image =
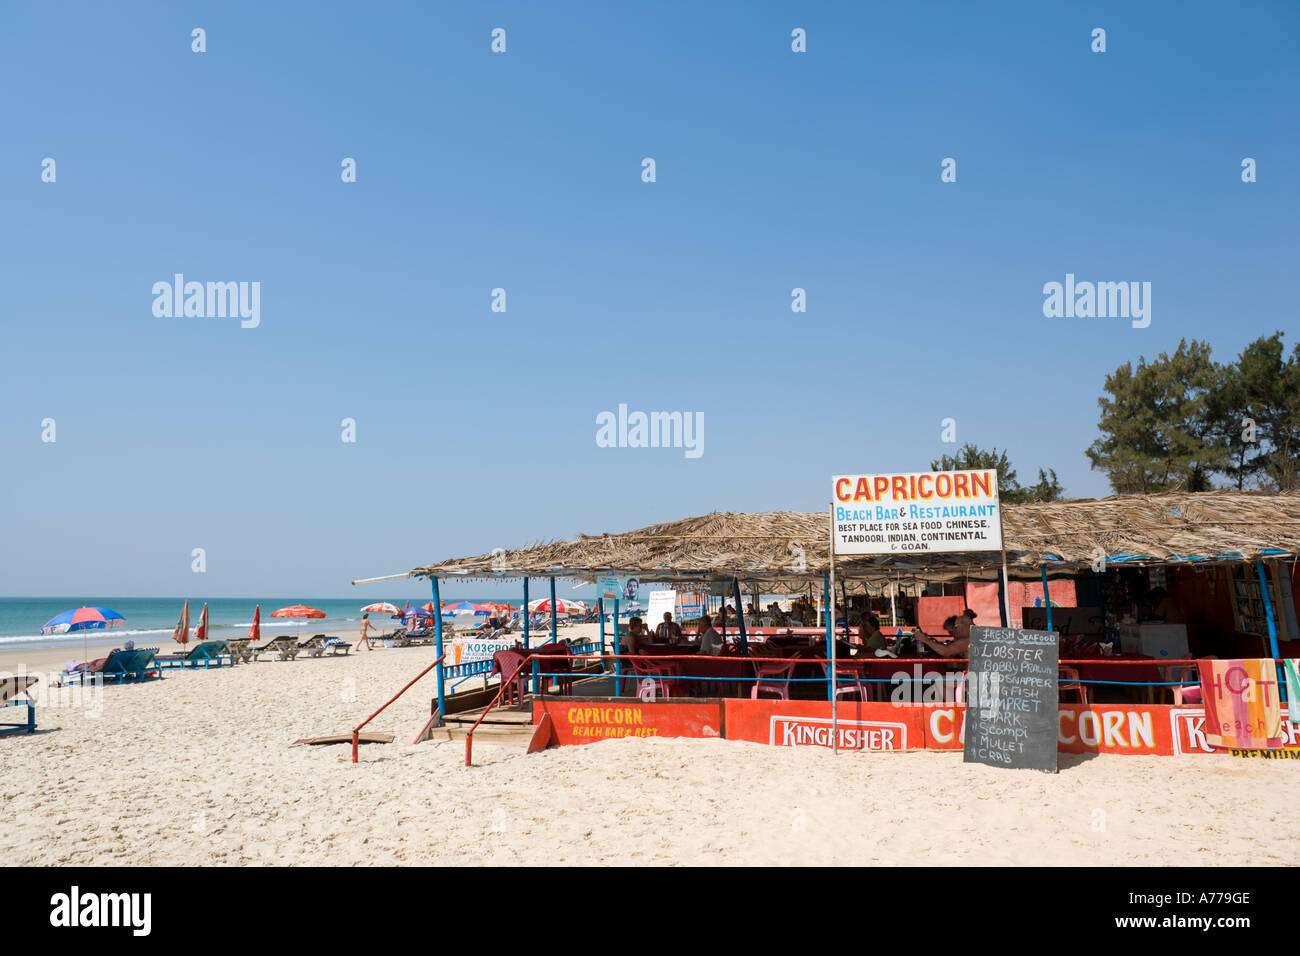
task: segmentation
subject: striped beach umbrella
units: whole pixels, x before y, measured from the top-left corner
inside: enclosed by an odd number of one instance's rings
[[[376,613],[393,615],[397,615],[401,614],[401,610],[394,604],[387,602],[376,602],[361,608],[361,613]]]
[[[580,602],[570,600],[556,599],[553,604],[550,598],[534,601],[529,604],[530,611],[534,613],[553,613],[562,615],[579,614],[586,612],[586,607]]]
[[[442,615],[465,615],[486,616],[490,613],[490,609],[484,605],[480,605],[465,601],[452,604],[447,604],[442,606]]]
[[[110,609],[101,607],[82,607],[61,613],[50,619],[41,629],[42,635],[59,634],[77,630],[102,629],[108,627],[118,626],[125,620],[123,616]]]
[[[92,629],[101,629],[119,626],[125,621],[124,617],[111,609],[100,607],[83,607],[63,612],[48,621],[41,629],[42,635],[61,634],[78,630],[83,631],[83,659],[88,661],[88,639],[85,633]]]

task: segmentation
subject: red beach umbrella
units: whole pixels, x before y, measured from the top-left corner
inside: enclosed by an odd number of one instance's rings
[[[189,623],[190,613],[188,599],[185,599],[176,627],[173,632],[172,639],[183,646],[189,642]]]
[[[195,628],[194,637],[194,642],[199,643],[208,639],[208,605],[205,603],[202,610],[199,623]]]
[[[260,605],[255,607],[254,618],[250,628],[248,639],[251,642],[256,642],[260,640]]]
[[[297,619],[300,621],[304,619],[317,619],[326,617],[326,612],[309,606],[299,605],[294,605],[278,609],[272,613],[272,617]],[[300,623],[298,629],[300,633]]]

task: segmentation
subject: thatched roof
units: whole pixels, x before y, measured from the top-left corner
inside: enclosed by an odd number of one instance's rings
[[[1129,564],[1214,563],[1295,556],[1300,550],[1300,494],[1214,492],[1118,497],[1003,506],[1008,566],[1020,576],[1038,573],[1039,566],[1085,568],[1104,555],[1108,562]],[[827,513],[774,512],[745,514],[714,513],[616,534],[584,535],[572,541],[538,544],[511,551],[447,560],[412,570],[411,575],[490,577],[557,576],[590,580],[600,574],[638,575],[653,581],[697,581],[710,577],[762,581],[774,588],[802,589],[829,569]],[[880,583],[893,579],[994,578],[1002,557],[995,553],[917,554],[835,559],[837,576]]]

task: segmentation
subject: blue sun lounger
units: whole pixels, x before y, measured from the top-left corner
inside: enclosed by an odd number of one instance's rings
[[[26,675],[22,676],[0,676],[0,712],[11,707],[26,707],[25,719],[17,722],[0,719],[0,737],[6,734],[33,733],[36,729],[35,714],[35,703],[29,695],[29,687],[39,679],[35,676]]]
[[[161,668],[156,659],[157,648],[127,650],[114,649],[107,657],[77,666],[74,670],[61,674],[63,683],[83,682],[87,676],[99,676],[106,682],[122,683],[146,681],[161,678]]]
[[[198,668],[221,667],[229,664],[233,665],[233,660],[226,641],[218,640],[200,642],[187,653],[160,655],[155,659],[162,668]]]

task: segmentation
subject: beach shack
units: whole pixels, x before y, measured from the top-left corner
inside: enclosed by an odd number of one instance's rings
[[[446,661],[437,668],[436,715],[450,716],[457,684],[470,675],[496,672],[554,744],[586,743],[629,735],[725,737],[783,746],[818,746],[856,750],[963,749],[967,695],[967,659],[945,653],[951,618],[973,618],[976,626],[1052,633],[1059,661],[1058,747],[1061,752],[1179,754],[1228,752],[1199,695],[1201,662],[1245,658],[1261,661],[1260,687],[1272,672],[1283,724],[1269,751],[1300,747],[1288,715],[1283,662],[1300,654],[1296,576],[1300,539],[1300,495],[1214,491],[1003,506],[998,550],[840,554],[831,552],[832,512],[715,513],[637,529],[435,562],[408,572],[429,582],[436,603],[442,581],[517,580],[526,603],[533,583],[544,581],[553,600],[557,581],[584,582],[636,577],[644,587],[701,596],[722,645],[719,654],[700,654],[697,621],[681,621],[682,641],[647,640],[632,655],[619,620],[619,598],[599,602],[600,638],[558,650],[557,627],[519,634],[509,675],[490,647],[475,660]],[[762,595],[805,594],[815,622],[774,621],[763,612]],[[868,654],[861,643],[865,620],[878,620],[887,645]],[[482,695],[471,702],[476,710],[503,705]],[[730,603],[739,614],[715,613]]]

